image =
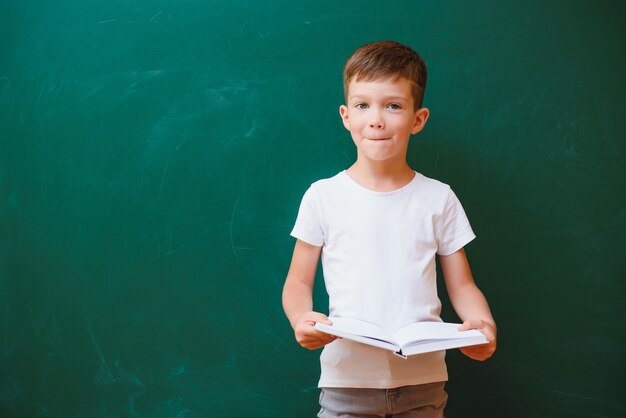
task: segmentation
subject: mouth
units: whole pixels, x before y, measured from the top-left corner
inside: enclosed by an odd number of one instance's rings
[[[368,140],[373,141],[383,141],[391,139],[389,138],[367,138]]]

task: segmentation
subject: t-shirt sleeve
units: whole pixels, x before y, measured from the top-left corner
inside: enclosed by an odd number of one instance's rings
[[[324,242],[324,235],[317,203],[315,191],[311,188],[309,188],[302,198],[297,218],[290,235],[309,244],[317,246],[322,246]]]
[[[468,219],[459,200],[453,191],[450,188],[446,203],[442,212],[438,219],[438,225],[436,238],[438,247],[437,254],[444,256],[452,254],[462,248],[476,237],[472,229]]]

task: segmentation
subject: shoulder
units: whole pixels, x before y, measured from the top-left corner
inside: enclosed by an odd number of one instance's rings
[[[417,191],[418,189],[420,194],[426,197],[430,200],[437,201],[441,201],[445,202],[448,198],[449,194],[452,192],[451,187],[447,184],[435,179],[427,177],[417,171],[416,174],[418,177],[417,185],[418,183]]]
[[[318,194],[324,195],[325,194],[330,194],[338,192],[341,189],[344,182],[345,171],[342,171],[331,177],[318,180],[312,183],[307,193]]]
[[[342,172],[341,172],[332,177],[321,179],[314,182],[307,189],[302,197],[302,201],[301,205],[306,205],[315,207],[319,209],[321,207],[326,205],[330,201],[332,201],[342,194],[341,180]]]
[[[420,179],[421,182],[426,185],[434,189],[441,189],[443,190],[448,189],[451,187],[449,185],[436,179],[428,177],[422,174],[423,173],[416,172],[416,174]]]

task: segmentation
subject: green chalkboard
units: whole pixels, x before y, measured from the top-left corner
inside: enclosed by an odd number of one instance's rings
[[[393,39],[412,45],[427,61],[430,76],[424,104],[432,110],[427,128],[412,140],[408,158],[416,170],[452,185],[462,201],[479,238],[466,248],[478,283],[488,297],[500,329],[499,351],[488,363],[475,363],[455,351],[449,353],[448,417],[625,417],[626,268],[625,69],[626,9],[621,1],[547,1],[335,2],[144,0],[76,1],[3,0],[0,4],[0,417],[311,417],[317,412],[318,353],[299,348],[281,309],[280,296],[294,241],[288,236],[302,195],[310,183],[348,167],[355,157],[354,147],[339,118],[342,62],[357,47],[372,40]],[[317,309],[325,309],[325,290],[319,279],[315,292]],[[456,320],[444,294],[444,318]]]

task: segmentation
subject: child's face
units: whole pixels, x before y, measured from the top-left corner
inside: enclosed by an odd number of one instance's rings
[[[347,104],[340,107],[340,112],[344,125],[350,132],[358,151],[358,158],[373,161],[401,162],[406,160],[406,154],[410,135],[419,132],[424,126],[429,114],[428,109],[424,108],[414,111],[411,82],[402,77],[396,80],[359,81],[351,80],[348,86]]]

